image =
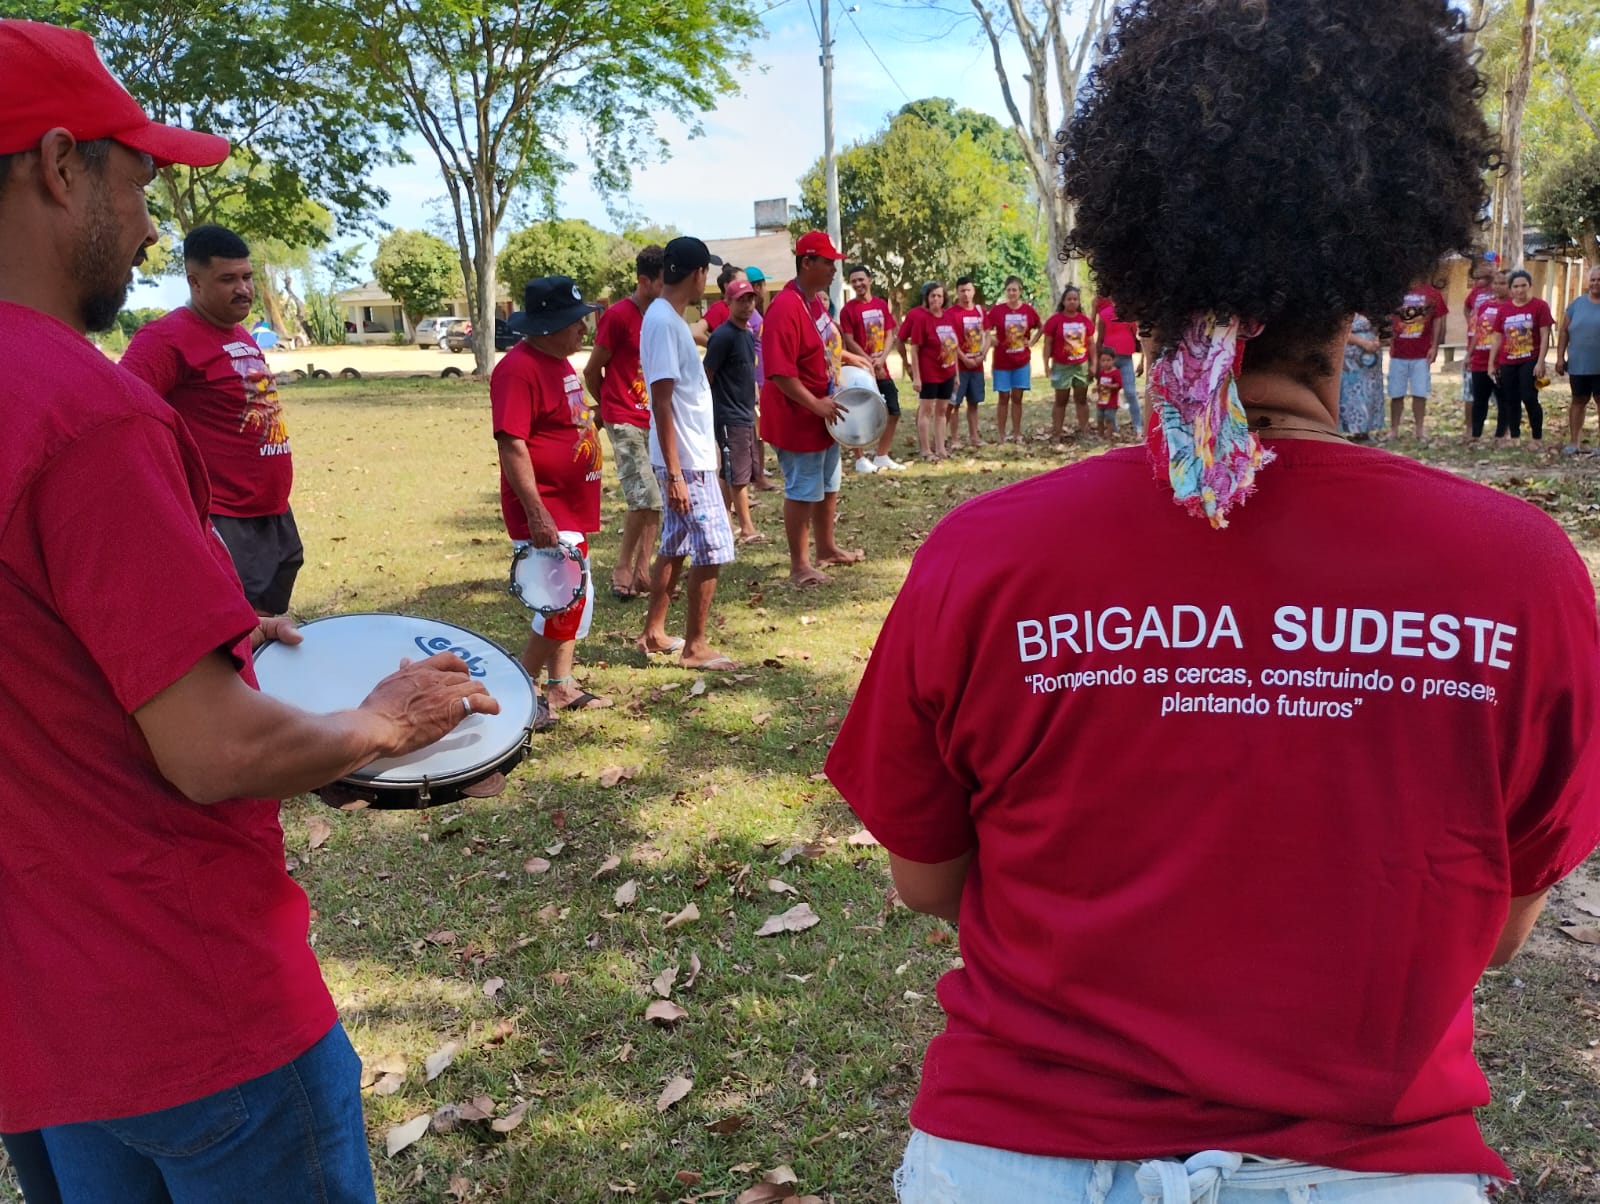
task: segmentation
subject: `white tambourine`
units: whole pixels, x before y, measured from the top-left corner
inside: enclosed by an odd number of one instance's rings
[[[520,541],[514,548],[509,573],[508,592],[530,610],[545,616],[559,614],[582,602],[588,590],[588,569],[573,533],[561,532],[557,545],[541,549]]]

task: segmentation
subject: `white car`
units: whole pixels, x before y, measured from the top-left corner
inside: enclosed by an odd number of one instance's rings
[[[442,333],[452,318],[448,315],[423,318],[417,325],[414,332],[414,344],[420,348],[438,347]]]

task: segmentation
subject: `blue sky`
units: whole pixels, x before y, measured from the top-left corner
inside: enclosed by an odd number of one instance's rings
[[[823,153],[822,104],[815,0],[776,0],[763,21],[768,37],[754,45],[752,67],[740,76],[741,91],[702,116],[703,133],[694,139],[682,124],[668,119],[659,127],[671,150],[669,158],[637,168],[625,204],[631,215],[712,238],[751,234],[755,200],[776,197],[798,198],[797,178]],[[1009,124],[988,44],[966,0],[855,0],[854,5],[834,1],[833,13],[835,134],[838,147],[874,134],[905,100],[944,95]],[[415,139],[414,163],[377,169],[372,179],[391,195],[381,219],[396,227],[433,228],[445,195],[431,152]],[[584,218],[605,229],[616,224],[580,170],[559,191],[560,216]],[[180,279],[138,289],[129,304],[170,306],[183,302],[188,292]],[[1008,65],[1019,88],[1023,67],[1020,53],[1014,52]],[[377,237],[358,235],[371,252]]]

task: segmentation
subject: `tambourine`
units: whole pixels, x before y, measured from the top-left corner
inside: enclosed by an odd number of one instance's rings
[[[543,548],[520,542],[514,547],[509,573],[508,592],[530,610],[545,616],[559,614],[582,602],[588,590],[588,572],[583,555],[576,546],[581,536],[561,531],[557,544]]]

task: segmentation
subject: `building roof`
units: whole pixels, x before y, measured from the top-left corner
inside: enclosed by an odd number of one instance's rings
[[[709,250],[726,262],[742,268],[757,266],[773,285],[781,285],[794,277],[794,259],[792,238],[786,233],[769,233],[735,238],[706,240]],[[709,272],[710,288],[714,291],[717,272]]]
[[[374,281],[369,281],[361,285],[335,294],[334,303],[338,305],[360,305],[375,306],[396,305],[400,304]],[[497,295],[500,300],[509,300],[511,295],[508,286],[503,282],[497,282]],[[447,302],[466,302],[465,292],[459,291]]]

